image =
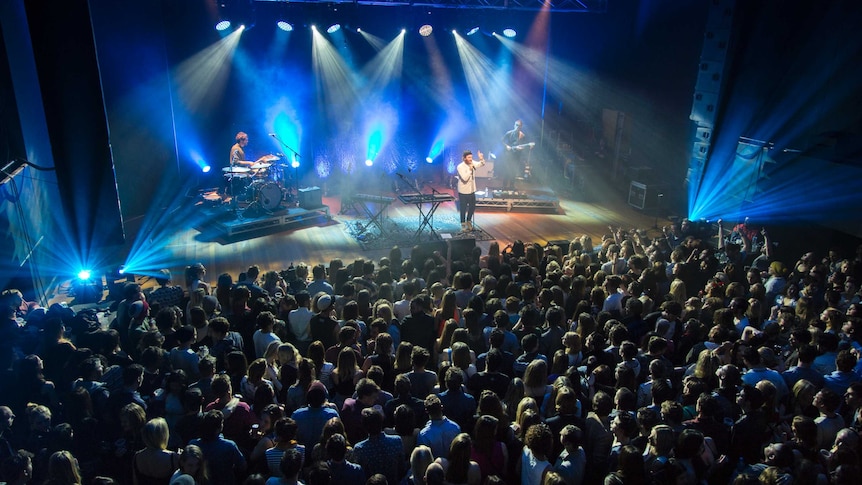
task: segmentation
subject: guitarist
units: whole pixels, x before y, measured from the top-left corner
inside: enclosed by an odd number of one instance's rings
[[[503,189],[510,190],[515,188],[515,180],[517,176],[523,173],[523,164],[522,157],[523,153],[522,146],[525,135],[522,130],[522,121],[519,119],[514,122],[514,128],[503,135],[502,139],[506,152],[502,169]]]

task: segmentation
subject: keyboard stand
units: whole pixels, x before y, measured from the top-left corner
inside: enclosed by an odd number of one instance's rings
[[[367,202],[361,202],[361,206],[363,210],[368,217],[369,221],[366,228],[373,224],[379,231],[382,237],[384,231],[384,227],[385,212],[392,201],[390,200],[383,200],[378,202],[377,211],[375,212],[372,205]]]
[[[436,231],[433,224],[433,218],[436,211],[443,201],[432,200],[427,202],[429,206],[427,210],[422,209],[425,203],[421,202],[415,203],[420,215],[420,223],[413,236],[414,240],[419,241],[423,229],[427,227],[433,240],[441,239],[439,235]]]

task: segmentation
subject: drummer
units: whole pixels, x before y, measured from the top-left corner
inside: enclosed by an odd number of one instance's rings
[[[231,147],[230,154],[230,166],[243,165],[251,165],[255,162],[247,161],[246,158],[244,148],[248,143],[248,135],[244,132],[239,131],[236,135],[236,143]]]
[[[235,137],[236,143],[231,147],[230,156],[230,172],[235,173],[240,172],[244,173],[249,171],[242,168],[248,167],[252,172],[253,176],[258,177],[266,175],[266,170],[271,164],[266,162],[271,161],[273,156],[269,155],[265,155],[254,161],[250,161],[246,160],[246,155],[243,148],[248,145],[248,135],[243,132],[238,132]]]

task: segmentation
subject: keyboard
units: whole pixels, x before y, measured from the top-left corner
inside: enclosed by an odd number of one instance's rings
[[[439,193],[433,193],[431,194],[400,194],[398,197],[401,202],[405,204],[441,203],[456,200],[451,194]]]
[[[356,201],[374,203],[383,203],[388,204],[393,203],[395,199],[391,197],[369,194],[364,194],[358,193],[353,195],[353,200]]]

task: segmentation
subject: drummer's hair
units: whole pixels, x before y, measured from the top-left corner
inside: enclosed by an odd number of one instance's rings
[[[249,138],[248,137],[248,136],[245,132],[241,132],[241,131],[236,134],[236,142],[240,142],[241,140]]]

